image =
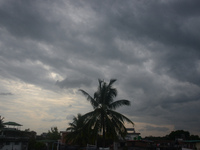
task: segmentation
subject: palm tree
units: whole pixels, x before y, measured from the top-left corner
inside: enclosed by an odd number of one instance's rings
[[[114,98],[117,97],[117,89],[112,87],[114,82],[117,80],[115,79],[111,79],[109,83],[109,84],[99,79],[99,85],[97,91],[94,93],[94,97],[90,96],[88,93],[81,89],[80,90],[82,93],[87,99],[91,104],[94,110],[85,114],[83,117],[85,120],[85,124],[91,128],[95,133],[97,136],[99,133],[103,134],[103,147],[105,147],[105,137],[109,137],[115,140],[118,139],[119,135],[124,138],[127,132],[126,128],[124,125],[124,121],[126,121],[131,124],[134,125],[134,123],[129,119],[123,115],[115,111],[115,109],[119,107],[124,105],[128,106],[130,105],[130,101],[124,99],[120,100],[114,101]]]
[[[67,129],[68,132],[66,136],[66,141],[71,144],[77,144],[81,146],[85,146],[87,143],[89,139],[89,132],[87,132],[87,129],[84,123],[84,119],[81,114],[78,114],[76,118],[74,115],[73,120],[73,122],[71,123],[69,123],[69,127]]]

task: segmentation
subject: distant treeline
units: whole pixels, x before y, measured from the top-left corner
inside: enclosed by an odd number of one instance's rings
[[[188,140],[200,140],[200,137],[197,135],[190,135],[190,132],[182,130],[175,130],[177,131],[173,131],[168,135],[161,137],[148,136],[143,139],[152,140],[175,140],[179,139]]]

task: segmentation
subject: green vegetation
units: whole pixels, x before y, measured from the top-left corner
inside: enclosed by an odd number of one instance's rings
[[[134,125],[134,123],[129,119],[125,116],[115,111],[118,107],[126,105],[126,106],[130,106],[130,101],[124,99],[120,100],[114,101],[114,98],[117,97],[117,89],[113,87],[113,83],[117,80],[113,79],[112,78],[108,84],[100,79],[97,91],[94,93],[94,97],[90,96],[87,92],[81,89],[80,90],[84,96],[85,96],[92,106],[94,110],[90,112],[89,112],[82,116],[78,115],[70,125],[70,126],[67,131],[72,131],[71,135],[75,135],[74,136],[70,136],[70,140],[76,142],[79,138],[84,137],[93,137],[95,138],[92,138],[97,140],[99,135],[103,137],[103,147],[105,147],[105,140],[106,138],[110,139],[117,140],[120,135],[122,138],[126,136],[127,132],[126,128],[124,125],[124,121],[126,121],[131,124]],[[78,135],[77,137],[76,133],[80,133],[79,137]],[[81,124],[79,127],[79,123]]]
[[[81,146],[85,146],[90,140],[88,128],[86,128],[84,124],[84,120],[81,114],[78,114],[76,118],[74,115],[73,122],[68,125],[71,126],[67,128],[68,134],[67,133],[66,138],[67,144],[69,143],[73,145],[76,145],[77,144]]]
[[[49,133],[44,133],[42,134],[36,138],[32,136],[29,140],[29,145],[28,150],[40,150],[51,149],[56,150],[56,146],[55,142],[56,144],[60,138],[60,134],[57,127],[51,127],[51,129],[47,132]],[[27,129],[25,130],[30,131],[30,129]]]
[[[175,130],[177,131],[173,131],[168,135],[161,137],[154,137],[152,136],[146,137],[143,139],[154,140],[173,140],[173,141],[178,139],[189,140],[200,140],[200,137],[197,135],[189,135],[191,134],[187,131],[181,130]]]
[[[189,140],[190,134],[188,131],[180,130],[176,130],[178,131],[172,131],[168,136],[167,135],[168,139],[173,140],[178,139]]]
[[[49,140],[53,140],[58,141],[56,140],[60,139],[60,134],[57,127],[50,127],[52,128],[48,131],[47,136],[48,141]]]

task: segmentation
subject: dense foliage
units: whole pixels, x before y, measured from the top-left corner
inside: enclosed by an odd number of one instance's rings
[[[50,127],[52,128],[48,131],[47,135],[47,139],[52,140],[58,141],[56,140],[60,139],[60,134],[57,127]]]
[[[180,130],[176,130],[178,131],[172,131],[168,136],[169,139],[172,140],[178,139],[189,140],[190,134],[188,131]]]
[[[74,115],[73,122],[71,123],[69,123],[69,127],[67,129],[68,132],[65,138],[66,138],[67,144],[77,145],[77,144],[81,146],[85,146],[88,144],[86,143],[91,143],[93,138],[91,137],[90,133],[84,123],[84,119],[81,114],[78,114],[76,118]]]
[[[57,127],[52,127],[51,128],[49,131],[48,129],[48,133],[44,133],[37,137],[37,140],[35,137],[31,137],[29,140],[29,145],[28,150],[45,150],[47,149],[56,150],[57,143],[58,141],[61,137]],[[29,129],[27,129],[25,130],[29,131]]]
[[[190,132],[182,130],[175,130],[177,131],[173,131],[168,135],[161,137],[154,137],[152,136],[146,137],[143,139],[154,140],[173,140],[173,141],[178,139],[189,140],[200,140],[200,137],[197,135],[190,135]]]

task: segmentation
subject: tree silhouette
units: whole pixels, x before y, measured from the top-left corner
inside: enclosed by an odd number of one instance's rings
[[[103,147],[105,147],[105,139],[106,137],[111,138],[115,140],[117,140],[119,136],[124,137],[127,133],[126,127],[124,125],[124,121],[126,121],[131,124],[134,125],[134,123],[129,119],[125,116],[115,111],[118,107],[126,105],[126,106],[130,106],[130,101],[125,99],[114,101],[114,98],[117,97],[117,89],[113,87],[113,83],[117,80],[112,78],[108,84],[102,80],[99,79],[99,83],[97,91],[94,93],[94,97],[90,96],[88,93],[81,89],[80,90],[82,93],[87,99],[91,104],[94,110],[85,114],[83,116],[85,123],[96,135],[101,134],[103,135]]]
[[[76,118],[74,115],[73,120],[73,122],[69,123],[69,127],[67,129],[68,133],[67,133],[66,137],[65,137],[68,144],[72,144],[77,145],[77,144],[81,146],[86,146],[87,143],[91,141],[92,138],[90,132],[88,130],[87,126],[85,126],[85,124],[84,119],[80,113],[79,113]]]
[[[48,131],[47,135],[47,139],[53,140],[57,141],[56,140],[60,139],[60,134],[57,127],[50,127],[52,128]]]

